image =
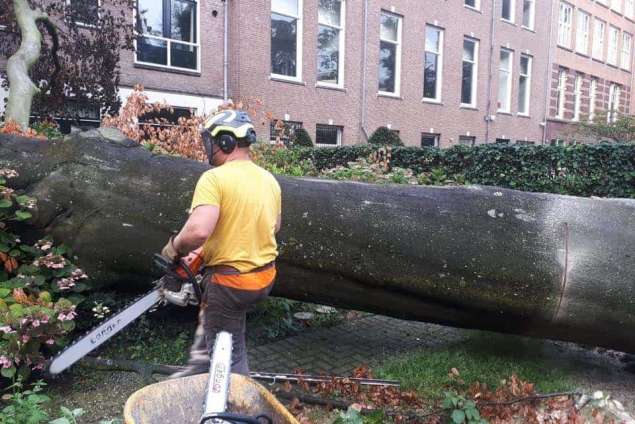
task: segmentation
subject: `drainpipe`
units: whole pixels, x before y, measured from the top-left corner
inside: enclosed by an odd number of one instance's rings
[[[493,63],[495,56],[494,50],[495,48],[494,36],[495,38],[495,17],[496,1],[491,3],[492,7],[490,29],[490,47],[488,69],[487,92],[487,103],[486,110],[487,114],[485,118],[485,143],[489,142],[490,134],[490,127],[492,112],[491,114],[492,94]]]
[[[228,4],[228,0],[223,0],[224,8],[224,29],[223,68],[223,98],[226,103],[228,100],[228,69],[229,65],[228,56],[228,46],[229,30],[228,26],[229,22],[228,11],[229,13]]]
[[[367,142],[368,136],[365,128],[366,124],[367,104],[366,80],[367,72],[368,36],[368,0],[364,0],[363,9],[364,20],[363,25],[363,39],[362,60],[361,67],[362,71],[361,88],[361,131],[364,138]]]
[[[552,83],[551,78],[551,74],[554,60],[553,58],[555,50],[552,45],[555,24],[552,20],[557,2],[552,1],[548,21],[550,26],[548,44],[548,52],[547,65],[545,71],[545,105],[543,122],[544,122],[543,130],[542,145],[546,144],[547,132],[547,121],[549,113],[550,104],[551,86]]]

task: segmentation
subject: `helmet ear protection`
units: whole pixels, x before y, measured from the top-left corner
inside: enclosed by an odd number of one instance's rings
[[[224,133],[219,135],[216,139],[216,143],[224,154],[229,154],[233,152],[238,144],[235,138],[230,134]]]

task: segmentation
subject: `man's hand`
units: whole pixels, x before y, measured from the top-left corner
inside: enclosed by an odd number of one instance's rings
[[[174,245],[174,236],[172,236],[164,247],[161,252],[161,255],[168,259],[172,262],[174,263],[178,261],[182,256],[178,251]]]

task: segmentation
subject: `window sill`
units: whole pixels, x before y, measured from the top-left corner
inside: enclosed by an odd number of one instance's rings
[[[615,69],[619,69],[618,65],[616,64],[611,63],[607,62],[606,61],[606,65],[607,65]]]
[[[330,90],[342,92],[346,93],[347,89],[343,87],[335,85],[320,83],[316,83],[315,86],[317,88]]]
[[[524,30],[535,34],[536,32],[535,28],[531,28],[523,25],[524,26],[520,26],[522,27],[520,28]]]
[[[503,115],[512,116],[514,115],[510,112],[509,111],[497,110],[496,114]]]
[[[529,114],[517,113],[517,117],[521,118],[530,119],[531,119],[531,116]]]
[[[467,104],[461,104],[459,107],[459,109],[475,111],[478,111],[478,109],[476,106]]]
[[[517,26],[515,22],[504,18],[500,18],[500,21],[507,24],[514,26]]]
[[[580,56],[587,58],[589,58],[590,57],[588,53],[582,52],[576,50],[575,53]]]
[[[464,7],[469,10],[477,13],[482,14],[482,10],[479,8],[474,7],[467,5],[464,4]]]
[[[631,69],[627,69],[622,67],[620,69],[625,72],[626,72],[630,73],[631,71]]]
[[[422,101],[422,103],[424,103],[436,105],[443,106],[443,102],[439,99],[440,100],[435,99],[423,98]]]
[[[334,148],[341,147],[341,144],[321,144],[317,143],[316,142],[315,147],[324,148]]]
[[[381,97],[388,98],[396,100],[403,100],[403,98],[398,94],[386,92],[378,92],[377,95],[377,97]]]
[[[571,47],[560,45],[562,44],[557,44],[557,47],[566,51],[573,53],[574,51]]]
[[[269,80],[277,82],[281,82],[286,83],[303,86],[307,86],[305,82],[298,79],[286,78],[281,76],[273,75],[269,75]]]
[[[200,77],[201,75],[201,71],[192,70],[156,65],[138,62],[134,62],[134,67],[136,68],[145,69],[170,73],[174,73],[179,74]]]
[[[604,65],[605,61],[604,60],[599,58],[593,57],[592,56],[592,60],[599,63],[603,63]]]

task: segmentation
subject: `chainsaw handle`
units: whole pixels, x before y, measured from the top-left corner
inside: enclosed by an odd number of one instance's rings
[[[254,417],[244,415],[229,413],[214,413],[202,417],[199,424],[207,424],[211,420],[218,419],[226,421],[233,424],[238,424],[242,423],[247,424],[273,424],[272,419],[266,415],[261,415]]]

